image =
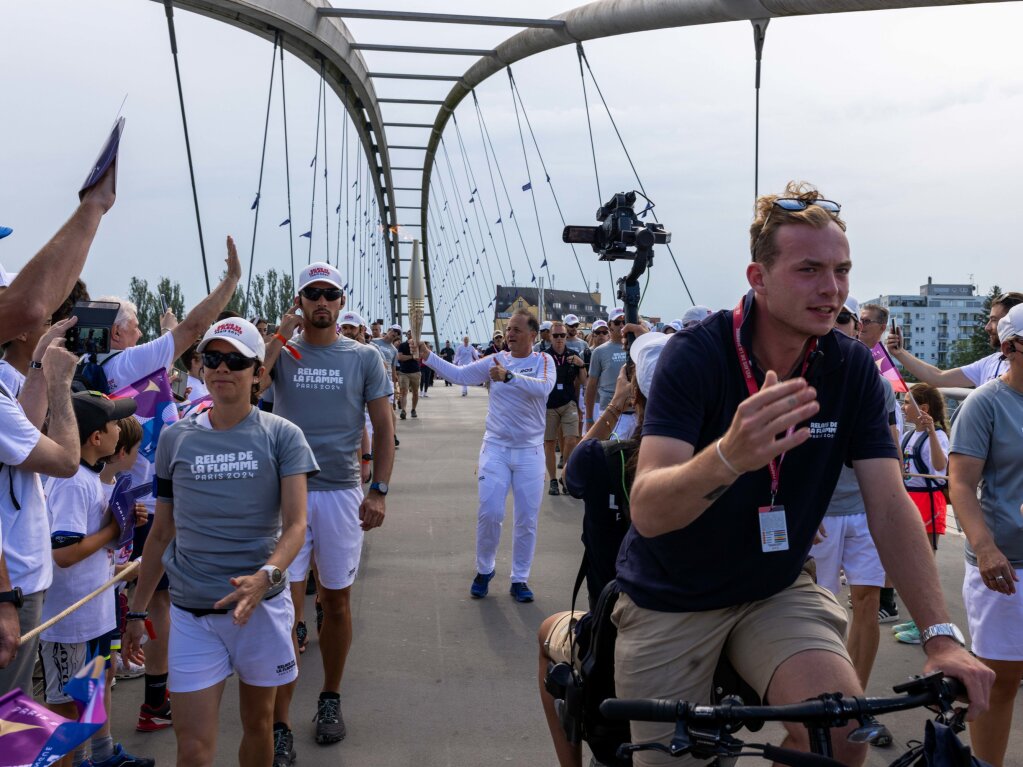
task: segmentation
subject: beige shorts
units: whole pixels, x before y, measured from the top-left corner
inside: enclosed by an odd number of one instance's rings
[[[545,441],[556,441],[560,436],[571,437],[577,437],[579,433],[579,420],[578,409],[573,401],[557,408],[548,408],[546,412]]]
[[[549,633],[544,642],[544,652],[554,663],[565,662],[570,662],[572,648],[572,637],[575,631],[575,625],[586,613],[582,611],[556,613],[556,619]],[[576,644],[575,651],[577,661],[579,649]]]
[[[816,585],[804,570],[792,586],[764,600],[716,610],[687,613],[661,612],[640,608],[625,594],[620,595],[611,617],[619,630],[615,651],[616,696],[620,698],[667,698],[709,703],[713,678],[720,656],[726,655],[738,673],[763,699],[777,667],[796,654],[810,650],[825,650],[849,659],[844,643],[847,621],[846,612],[829,591]],[[675,729],[672,723],[632,722],[632,739],[636,742],[656,740],[669,743]],[[699,763],[686,756],[680,760],[645,752],[634,755],[636,767],[662,764],[677,767]]]
[[[421,372],[411,373],[403,373],[399,372],[399,385],[401,391],[408,391],[406,390],[418,391],[421,379]]]

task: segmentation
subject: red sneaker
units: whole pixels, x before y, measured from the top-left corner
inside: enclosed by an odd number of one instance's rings
[[[153,732],[165,729],[171,727],[173,723],[172,720],[170,701],[168,697],[161,706],[157,708],[153,708],[144,703],[140,707],[137,727],[137,731],[142,732]]]

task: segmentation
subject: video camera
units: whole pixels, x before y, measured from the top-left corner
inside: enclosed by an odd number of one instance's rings
[[[564,243],[589,244],[600,256],[600,260],[635,259],[638,252],[649,252],[655,244],[669,243],[672,235],[664,229],[663,225],[656,223],[640,223],[634,210],[637,192],[618,192],[596,212],[596,218],[602,224],[596,227],[584,226],[566,226],[563,231]]]

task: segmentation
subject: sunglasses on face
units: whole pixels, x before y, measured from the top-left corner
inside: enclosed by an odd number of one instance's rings
[[[340,299],[342,295],[342,290],[335,288],[318,288],[308,287],[301,290],[301,295],[308,300],[313,301],[317,301],[322,297],[329,301],[334,301]]]
[[[606,335],[610,332],[609,331],[605,329],[600,329],[593,331],[593,334],[598,335]]]
[[[626,322],[622,319],[617,319],[612,321],[608,324],[618,326],[623,326]]]
[[[567,337],[567,333],[553,333],[551,334],[552,338],[563,338]]]
[[[860,323],[862,326],[879,325],[883,326],[887,323],[867,318],[861,318]]]
[[[846,311],[841,311],[837,314],[836,321],[837,324],[846,324],[854,320],[854,316],[850,312]]]
[[[207,351],[202,353],[203,364],[205,368],[213,370],[217,369],[222,363],[226,364],[228,370],[236,372],[253,366],[256,360],[246,356],[238,352],[230,352],[226,353],[215,351]]]

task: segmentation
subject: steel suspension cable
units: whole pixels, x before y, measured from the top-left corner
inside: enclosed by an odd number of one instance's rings
[[[476,314],[484,313],[482,296],[478,284],[478,277],[475,283],[471,281],[474,274],[471,274],[467,264],[462,263],[462,253],[458,246],[461,242],[452,233],[448,233],[443,225],[435,224],[447,241],[449,247],[449,251],[453,253],[451,264],[455,266],[455,276],[462,281],[462,285],[453,302],[457,303],[457,296],[464,292],[470,304],[472,299],[472,293],[465,289],[470,286],[475,292],[480,311]],[[449,221],[454,226],[453,218],[447,200],[441,210],[448,214]],[[446,195],[444,190],[442,177],[438,174],[437,178],[442,188],[442,193]],[[464,278],[459,273],[459,267],[466,269]],[[471,317],[471,305],[466,310],[466,314]],[[433,189],[431,180],[431,193],[436,194]]]
[[[489,219],[484,203],[482,194],[478,192],[479,187],[471,167],[456,115],[452,113],[451,118],[454,125],[457,139],[460,149],[467,178],[471,185],[474,193],[474,198],[478,196],[480,210],[487,229],[487,233],[494,248],[495,256],[499,266],[503,281],[507,281],[500,258],[500,254],[490,228]]]
[[[481,255],[471,231],[471,226],[468,222],[468,215],[461,203],[461,199],[457,192],[457,183],[451,161],[446,148],[446,143],[441,136],[440,143],[451,182],[453,194],[458,208],[459,214],[465,226],[468,227],[468,231],[464,228],[461,229],[462,233],[469,238],[471,246],[476,253],[476,263],[479,264]],[[493,276],[491,275],[491,282],[493,282]],[[439,180],[443,185],[443,179]]]
[[[202,261],[207,292],[211,292],[210,282],[199,208],[193,162],[192,158],[184,97],[178,57],[175,26],[173,15],[173,5],[172,0],[164,0],[171,51],[173,58],[185,143],[188,165]]]
[[[320,79],[317,101],[316,131],[314,145],[314,157],[310,165],[313,169],[310,220],[310,226],[307,235],[309,242],[307,264],[311,263],[314,221],[315,221],[315,206],[320,132],[321,112],[323,101],[324,75],[325,59],[321,58]]]
[[[342,122],[341,159],[341,168],[338,173],[339,192],[338,199],[338,204],[335,212],[337,216],[337,228],[335,262],[336,268],[341,272],[340,254],[341,256],[341,200],[342,196],[345,192],[345,174],[346,166],[345,145],[347,137],[347,128],[348,120],[343,115]],[[344,104],[347,105],[348,97],[348,83],[344,84]],[[346,271],[345,278],[347,281],[348,275]]]
[[[619,129],[593,73],[582,47],[581,43],[576,43],[581,60],[585,64],[586,68],[608,116],[617,137],[635,177],[640,190],[649,202],[645,189]],[[691,303],[695,304],[694,300],[669,243],[666,248],[685,289]],[[659,221],[651,203],[648,209],[655,221]]]
[[[450,206],[446,198],[445,203],[442,210],[448,214],[449,222],[452,226],[452,232],[451,236],[454,237],[454,249],[456,253],[456,260],[461,260],[461,250],[456,247],[461,242],[454,233],[460,228],[454,220]],[[481,310],[483,305],[482,294],[479,288],[478,281],[472,283],[472,287],[475,291],[480,304]],[[470,264],[466,263],[461,265],[465,267],[466,285],[470,284],[470,280],[475,274],[474,270],[470,275]],[[438,183],[445,198],[449,196],[444,185],[442,174],[437,174]],[[462,227],[461,231],[466,235],[466,231]],[[431,179],[431,192],[432,190],[432,177]]]
[[[554,287],[550,272],[536,198],[536,194],[532,182],[530,166],[519,111],[519,106],[516,96],[515,83],[511,65],[507,69],[511,94],[525,167],[527,175],[527,185],[530,193],[536,221],[541,250],[543,257],[541,268],[546,271],[551,288]]]
[[[260,208],[260,198],[264,172],[269,123],[277,55],[277,49],[280,32],[275,30],[273,49],[271,58],[272,64],[268,96],[260,165],[256,197],[252,207],[255,212],[253,226],[253,230],[250,253],[250,261],[242,315],[247,315],[249,306],[254,262],[254,255]]]
[[[324,199],[323,203],[324,207],[325,239],[325,262],[329,264],[330,258],[329,231],[329,215],[328,170],[329,150],[328,152],[327,101],[327,86],[324,78],[322,90],[323,106],[323,148],[324,158],[323,167]],[[321,67],[321,79],[323,79],[323,70]]]
[[[286,99],[284,65],[284,46],[282,39],[280,47],[281,77],[281,87],[284,135],[284,143],[286,174],[288,215],[287,222],[289,235],[288,236],[291,266],[292,287],[294,290],[295,284],[294,241],[292,218],[292,207],[290,177],[290,163],[288,143]]]
[[[511,250],[501,212],[501,206],[498,194],[486,138],[481,110],[474,88],[472,95],[483,147],[485,158],[487,162],[488,172],[491,183],[491,187],[498,213],[498,218],[494,225],[501,224],[501,232],[505,245],[505,251],[512,274],[512,283],[515,284],[514,269],[511,258]]]

